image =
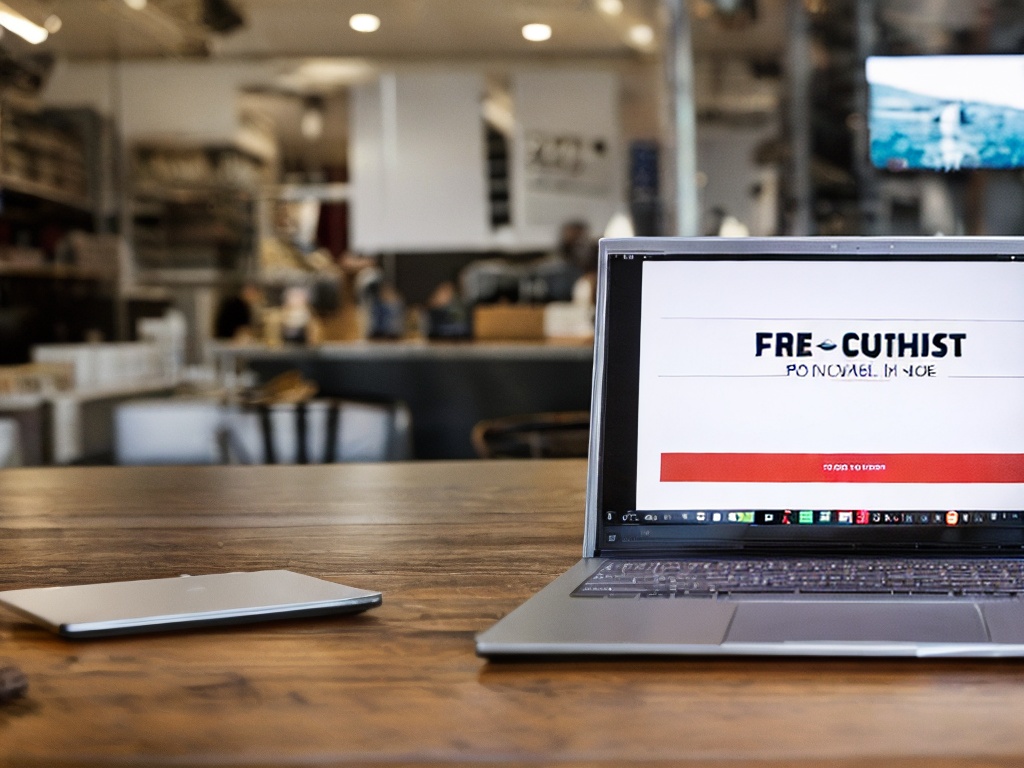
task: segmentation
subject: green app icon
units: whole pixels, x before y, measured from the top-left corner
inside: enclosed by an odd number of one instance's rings
[[[811,510],[801,510],[799,513],[798,522],[801,524],[812,524],[814,521],[814,512]]]

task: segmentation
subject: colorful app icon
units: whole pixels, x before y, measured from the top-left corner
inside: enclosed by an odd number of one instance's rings
[[[818,523],[832,523],[832,512],[828,510],[823,510],[818,512]]]
[[[952,526],[957,525],[959,518],[959,514],[955,511],[947,511],[945,516],[945,520],[946,524]]]
[[[870,523],[870,514],[868,510],[857,510],[855,516],[855,523],[859,525],[864,525]]]
[[[837,522],[841,524],[853,524],[853,511],[837,511]]]
[[[745,523],[754,523],[755,512],[751,511],[740,513],[740,522]]]
[[[811,510],[801,510],[799,513],[798,520],[799,524],[813,524],[814,520],[814,512]]]

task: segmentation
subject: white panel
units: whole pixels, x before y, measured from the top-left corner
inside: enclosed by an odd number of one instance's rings
[[[625,175],[618,117],[619,100],[618,76],[611,72],[563,69],[521,71],[513,75],[512,82],[517,128],[513,162],[514,216],[517,238],[521,244],[554,245],[560,224],[571,219],[585,219],[595,234],[600,234],[613,214],[624,209]]]
[[[383,74],[375,84],[353,89],[352,131],[353,247],[362,252],[461,250],[483,249],[489,245],[484,137],[480,103],[484,85],[481,73],[441,72]]]
[[[384,194],[385,184],[383,154],[383,116],[381,108],[381,89],[379,82],[353,87],[350,94],[350,118],[349,173],[352,204],[350,208],[352,246],[356,251],[375,252],[376,245],[384,241],[385,201]]]

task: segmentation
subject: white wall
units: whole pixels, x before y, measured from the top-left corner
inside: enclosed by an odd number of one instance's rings
[[[61,59],[56,66],[43,95],[44,103],[54,106],[90,106],[117,120],[123,138],[128,141],[158,139],[178,140],[192,144],[233,142],[238,138],[240,127],[237,106],[237,95],[245,86],[267,82],[274,71],[266,64],[174,61],[138,61],[115,63],[68,62]]]
[[[699,166],[706,183],[701,192],[702,234],[716,234],[712,231],[717,224],[713,211],[717,208],[737,218],[748,227],[752,235],[763,236],[777,234],[777,170],[774,165],[762,166],[756,163],[756,154],[760,145],[775,138],[779,132],[773,122],[762,125],[749,126],[721,124],[706,124],[698,128],[698,150]]]

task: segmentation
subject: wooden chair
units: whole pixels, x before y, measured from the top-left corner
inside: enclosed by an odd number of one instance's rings
[[[555,458],[586,457],[588,453],[590,416],[588,411],[571,411],[517,415],[480,421],[472,428],[471,439],[475,450],[480,458]]]
[[[407,460],[412,458],[411,417],[408,407],[402,402],[378,403],[332,399],[317,399],[293,403],[261,403],[232,410],[225,418],[225,442],[230,462],[245,464],[297,464]]]

